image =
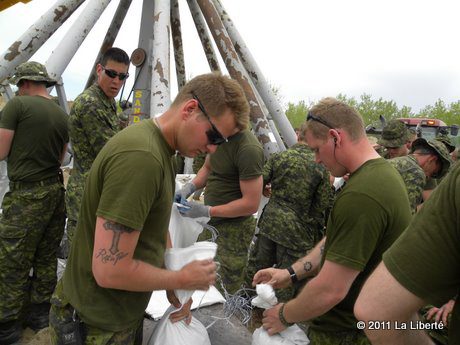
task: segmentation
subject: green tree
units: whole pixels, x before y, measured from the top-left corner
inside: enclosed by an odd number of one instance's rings
[[[289,102],[286,109],[285,113],[293,128],[298,128],[305,122],[309,109],[312,105],[313,104],[307,105],[305,101],[302,100],[296,104]]]

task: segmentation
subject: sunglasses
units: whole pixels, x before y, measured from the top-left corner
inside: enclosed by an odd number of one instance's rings
[[[129,77],[129,73],[119,73],[111,69],[108,69],[101,65],[102,68],[107,76],[112,79],[118,77],[120,81],[124,81],[125,80]]]
[[[334,127],[329,124],[329,123],[324,120],[320,118],[315,116],[309,112],[306,119],[307,123],[310,120],[318,122],[331,129],[335,129]]]
[[[212,122],[204,107],[198,97],[193,93],[192,94],[193,99],[197,101],[198,106],[202,113],[204,114],[208,121],[211,125],[211,129],[205,132],[208,138],[209,144],[214,145],[219,145],[225,142],[228,142],[228,139],[223,136],[215,126]]]

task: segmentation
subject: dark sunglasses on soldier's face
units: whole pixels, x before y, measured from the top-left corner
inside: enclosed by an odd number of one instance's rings
[[[111,69],[107,69],[103,66],[101,65],[102,68],[107,76],[112,79],[118,77],[120,81],[126,80],[129,76],[129,73],[119,73]]]
[[[193,99],[197,101],[198,106],[201,111],[211,125],[211,129],[205,132],[208,138],[209,144],[214,145],[219,145],[223,143],[228,141],[228,139],[223,136],[215,126],[212,122],[204,107],[199,99],[196,95],[192,93],[192,95]]]
[[[336,129],[333,127],[328,123],[324,120],[316,116],[315,116],[309,112],[306,119],[307,123],[310,120],[318,122],[331,129]]]

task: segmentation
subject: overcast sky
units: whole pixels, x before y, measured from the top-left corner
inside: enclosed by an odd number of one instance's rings
[[[381,97],[387,100],[393,99],[399,106],[406,105],[416,111],[428,104],[432,104],[439,98],[449,103],[460,99],[460,47],[458,43],[460,31],[460,1],[388,0],[383,1],[363,0],[282,0],[221,0],[224,6],[268,81],[280,89],[284,102],[316,101],[323,97],[341,94],[357,97],[364,93],[371,94],[374,99]],[[100,19],[68,66],[63,76],[68,98],[73,100],[83,88],[108,26],[119,1],[112,0]],[[27,4],[18,4],[0,13],[0,51],[2,55],[13,42],[18,38],[45,12],[54,4],[56,0],[33,0]],[[210,71],[209,70],[185,0],[179,0],[181,15],[187,78]],[[129,55],[137,47],[142,0],[134,0],[114,45],[127,50]],[[79,9],[31,59],[45,62],[83,8],[85,3]],[[176,92],[173,87],[172,97]],[[171,80],[176,79],[172,73]]]

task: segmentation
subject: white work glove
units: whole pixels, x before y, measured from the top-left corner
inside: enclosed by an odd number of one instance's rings
[[[180,189],[176,191],[174,201],[178,203],[184,204],[186,203],[188,198],[191,194],[195,192],[196,188],[196,187],[192,182],[188,182]]]
[[[191,218],[195,218],[206,217],[210,218],[210,211],[211,207],[209,206],[204,205],[200,203],[192,201],[188,202],[189,201],[186,201],[180,205],[177,205],[177,207],[182,216]]]

